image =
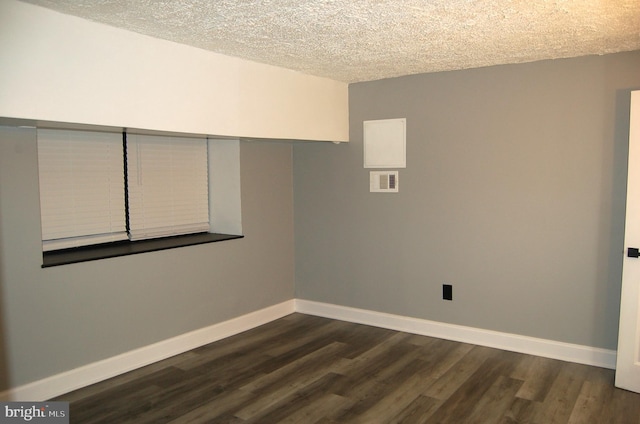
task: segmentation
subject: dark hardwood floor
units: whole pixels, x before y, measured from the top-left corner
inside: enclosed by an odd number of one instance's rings
[[[331,423],[538,423],[542,424],[573,423],[640,424],[640,394],[613,388],[614,371],[604,369],[311,316],[294,314],[252,330],[62,396],[56,400],[71,401],[70,410],[72,423]]]

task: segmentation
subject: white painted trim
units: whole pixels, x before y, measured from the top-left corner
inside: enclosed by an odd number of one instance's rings
[[[299,299],[293,299],[257,311],[109,358],[74,369],[0,393],[0,401],[43,401],[104,380],[251,329],[296,312],[406,332],[545,357],[611,369],[615,369],[616,351],[560,342],[445,323]]]
[[[43,401],[153,363],[236,334],[246,331],[295,312],[295,300],[289,300],[279,304],[197,330],[193,331],[109,358],[77,368],[0,393],[0,401]]]
[[[616,359],[616,351],[525,336],[420,319],[312,301],[296,299],[295,304],[296,312],[324,317],[422,335],[495,348],[555,359],[611,369],[615,369]]]

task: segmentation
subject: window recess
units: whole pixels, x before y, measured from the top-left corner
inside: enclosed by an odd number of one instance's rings
[[[43,267],[53,266],[233,239],[242,238],[240,196],[239,140],[209,140],[201,138],[53,129],[38,129],[38,149],[43,255]]]

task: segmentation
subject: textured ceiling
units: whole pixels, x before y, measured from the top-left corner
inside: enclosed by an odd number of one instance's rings
[[[411,74],[625,51],[640,50],[640,0],[22,0],[61,12],[152,36],[217,52],[346,82],[366,81]]]

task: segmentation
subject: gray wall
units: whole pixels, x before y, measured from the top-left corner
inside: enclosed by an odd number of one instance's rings
[[[38,180],[35,130],[0,127],[0,284],[3,303],[3,341],[5,349],[3,389],[21,385],[279,303],[294,297],[292,172],[291,145],[272,143],[241,143],[241,166],[243,239],[43,269],[41,263]]]
[[[623,242],[629,90],[640,88],[640,52],[420,75],[350,85],[350,143],[345,145],[313,144],[294,146],[294,190],[296,257],[296,294],[298,298],[609,349],[616,349]],[[369,170],[362,167],[362,121],[389,118],[407,118],[407,168],[399,170],[399,194],[368,193]],[[442,301],[442,283],[453,284],[453,302]]]

